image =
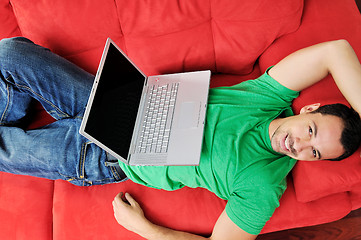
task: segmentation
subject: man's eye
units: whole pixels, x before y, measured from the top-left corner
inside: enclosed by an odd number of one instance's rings
[[[309,134],[312,135],[313,133],[313,131],[311,127],[309,127]]]
[[[317,156],[317,153],[315,149],[312,149],[313,153],[313,155],[316,159]]]

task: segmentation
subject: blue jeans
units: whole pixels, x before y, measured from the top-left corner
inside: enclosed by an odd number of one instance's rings
[[[123,180],[119,178],[119,174],[114,166],[114,158],[107,155],[107,153],[79,134],[79,129],[88,97],[92,87],[94,76],[88,73],[43,47],[36,45],[26,38],[13,38],[0,40],[0,171],[52,179],[61,179],[69,181],[76,185],[84,186],[111,183]],[[58,121],[38,129],[30,130],[23,129],[23,123],[28,115],[29,108],[34,99],[40,102],[46,111]]]

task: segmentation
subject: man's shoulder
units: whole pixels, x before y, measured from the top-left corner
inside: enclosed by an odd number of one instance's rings
[[[294,166],[297,161],[287,156],[283,156],[279,155],[281,156],[276,156],[272,159],[268,159],[256,160],[252,161],[250,166],[244,170],[249,172],[245,175],[243,175],[243,179],[235,179],[235,185],[240,185],[241,190],[246,186],[252,189],[257,186],[265,190],[267,189],[270,190],[277,188],[282,188],[286,187],[286,178],[287,176]]]

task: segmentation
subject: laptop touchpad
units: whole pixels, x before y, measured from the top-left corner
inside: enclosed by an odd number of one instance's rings
[[[200,105],[200,103],[194,102],[184,102],[181,104],[180,115],[178,121],[177,127],[183,129],[193,128],[197,128],[199,123]]]

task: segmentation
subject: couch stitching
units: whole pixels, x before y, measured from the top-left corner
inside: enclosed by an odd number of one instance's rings
[[[120,31],[122,36],[123,36],[124,48],[126,48],[121,50],[123,50],[127,53],[126,41],[125,40],[125,35],[122,29],[122,25],[120,21],[119,11],[118,10],[118,6],[116,0],[114,0],[114,3],[115,7],[118,20],[119,28]]]
[[[216,54],[215,43],[215,39],[213,25],[214,20],[212,14],[212,5],[211,1],[213,0],[209,0],[210,18],[210,26],[212,38],[213,48],[214,60],[214,64],[215,72],[217,72],[217,61]]]

